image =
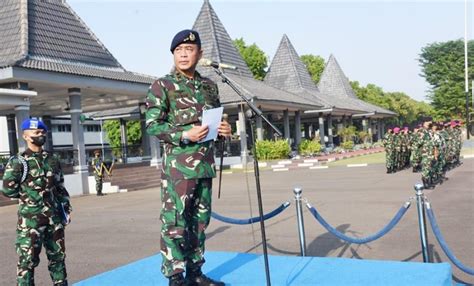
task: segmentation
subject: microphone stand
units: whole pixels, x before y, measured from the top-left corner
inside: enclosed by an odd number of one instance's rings
[[[252,150],[254,161],[254,172],[256,183],[256,187],[258,204],[260,223],[262,242],[263,252],[264,256],[265,270],[267,286],[271,286],[269,265],[268,260],[268,255],[266,239],[265,226],[263,215],[263,206],[261,193],[260,176],[258,163],[258,159],[256,153],[256,143],[253,124],[257,116],[261,118],[272,127],[272,129],[279,135],[277,136],[282,136],[281,131],[270,122],[263,114],[263,112],[256,107],[251,100],[248,99],[239,89],[219,68],[213,67],[214,71],[222,78],[222,82],[225,83],[233,89],[246,103],[252,112],[250,116],[246,116],[249,120],[251,128],[250,136],[251,141],[253,145]]]

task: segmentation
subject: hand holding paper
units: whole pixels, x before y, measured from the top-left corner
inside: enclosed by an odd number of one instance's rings
[[[202,123],[203,127],[204,125],[208,126],[208,132],[205,138],[199,141],[199,143],[211,140],[215,140],[217,137],[218,133],[218,129],[221,123],[223,111],[223,107],[220,107],[212,109],[206,110],[203,111],[202,119]]]

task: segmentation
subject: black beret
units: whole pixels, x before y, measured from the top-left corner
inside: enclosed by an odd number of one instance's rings
[[[173,53],[176,47],[181,44],[184,43],[189,43],[196,44],[199,48],[201,47],[201,43],[199,33],[193,30],[186,29],[179,32],[175,35],[172,41],[170,48],[171,53]]]

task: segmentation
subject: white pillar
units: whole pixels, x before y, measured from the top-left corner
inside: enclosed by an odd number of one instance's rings
[[[301,132],[301,110],[300,112],[299,110],[295,112],[295,144],[297,148],[299,144],[300,144],[302,135]]]
[[[325,138],[324,121],[324,117],[322,113],[320,113],[319,116],[319,133],[321,145],[324,150],[325,148],[325,143],[324,136]]]
[[[363,130],[364,132],[368,132],[368,122],[367,118],[364,117],[362,120],[362,124]]]
[[[289,118],[289,114],[288,110],[284,110],[283,114],[284,132],[284,137],[287,139],[291,138],[290,137],[290,127]]]
[[[257,116],[255,120],[256,120],[256,130],[257,140],[264,140],[263,135],[262,118],[259,116]]]
[[[239,121],[238,122],[238,129],[240,137],[241,153],[241,161],[244,166],[247,164],[248,160],[247,140],[246,125],[246,119],[245,112],[240,109],[238,116]]]
[[[29,106],[25,105],[21,105],[23,106],[17,106],[14,108],[15,112],[16,122],[17,137],[18,141],[18,152],[22,152],[26,150],[26,142],[24,141],[22,136],[23,132],[21,129],[22,122],[27,119],[29,118]]]
[[[82,113],[81,92],[80,88],[71,88],[68,90],[70,107],[71,123],[71,128],[73,144],[74,156],[74,165],[73,167],[74,173],[80,175],[80,180],[77,181],[83,186],[79,186],[82,190],[83,194],[89,194],[88,173],[88,169],[85,149],[84,136],[83,126],[80,122],[80,117]]]

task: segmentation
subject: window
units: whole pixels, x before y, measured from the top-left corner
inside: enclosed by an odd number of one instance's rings
[[[59,124],[61,125],[57,125],[57,131],[60,132],[71,132],[71,125],[69,124]]]
[[[85,125],[84,128],[85,132],[100,132],[101,130],[100,125]]]

